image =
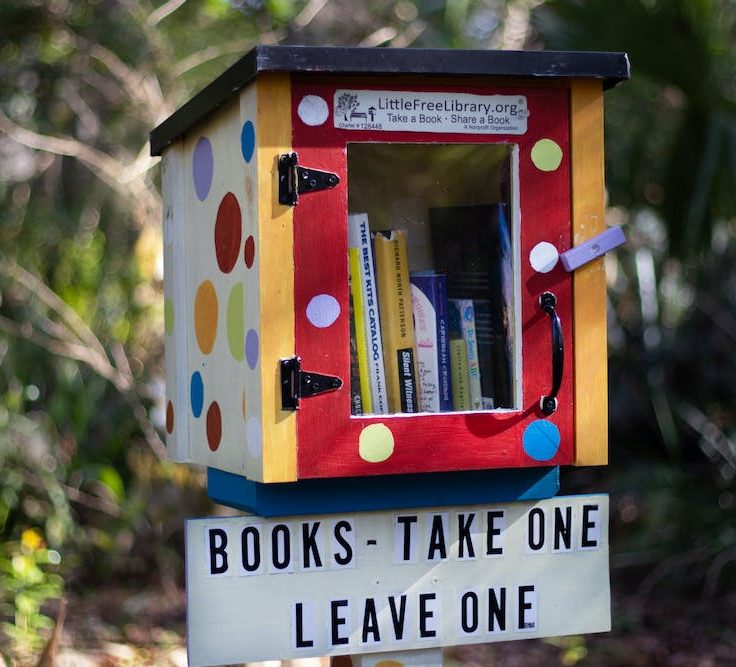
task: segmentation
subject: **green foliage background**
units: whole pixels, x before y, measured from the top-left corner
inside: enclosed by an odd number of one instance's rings
[[[25,656],[39,649],[49,625],[42,606],[63,591],[90,591],[111,581],[130,586],[180,584],[182,518],[210,511],[199,473],[165,463],[160,435],[163,419],[161,234],[157,166],[148,156],[147,133],[193,93],[256,43],[338,44],[406,47],[603,49],[629,52],[634,79],[607,94],[607,175],[610,223],[626,225],[629,245],[609,258],[611,437],[612,464],[607,470],[564,472],[567,487],[613,490],[614,570],[622,585],[646,597],[653,591],[732,600],[736,553],[736,411],[734,406],[736,321],[736,189],[735,5],[728,0],[379,0],[369,3],[329,0],[4,0],[0,5],[0,536],[0,651]]]

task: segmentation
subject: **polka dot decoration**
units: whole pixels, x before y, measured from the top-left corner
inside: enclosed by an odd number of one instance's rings
[[[200,284],[195,295],[194,312],[195,335],[200,349],[203,354],[210,354],[214,346],[217,331],[218,315],[218,301],[216,292],[214,286],[211,281],[205,280]]]
[[[246,240],[244,246],[244,260],[247,268],[252,268],[255,258],[255,242],[254,238],[251,234]]]
[[[309,322],[314,326],[318,328],[326,328],[332,325],[336,321],[340,314],[340,307],[339,303],[333,296],[326,294],[321,294],[312,298],[307,306],[306,315]]]
[[[549,172],[555,171],[560,166],[563,155],[561,147],[554,141],[550,139],[541,139],[534,144],[531,151],[531,158],[533,163],[540,171]]]
[[[220,407],[217,402],[213,402],[208,408],[206,418],[206,434],[209,447],[211,451],[216,451],[220,445],[222,433],[222,424]]]
[[[324,124],[329,115],[329,108],[327,103],[322,97],[314,95],[306,95],[301,100],[298,106],[297,111],[299,117],[303,123],[309,126],[318,126]]]
[[[376,663],[374,667],[406,667],[404,663],[396,660],[390,659],[382,660]]]
[[[255,369],[258,362],[259,352],[259,341],[258,332],[253,329],[249,329],[246,335],[245,344],[245,354],[248,365],[252,370]]]
[[[172,299],[167,298],[164,302],[164,327],[166,335],[170,335],[173,334],[174,328],[174,308]]]
[[[207,197],[210,191],[213,179],[214,163],[214,158],[211,144],[208,138],[202,137],[198,140],[193,153],[193,159],[192,166],[195,191],[199,200],[204,201]]]
[[[195,418],[199,418],[202,413],[204,402],[204,383],[201,375],[197,370],[191,375],[190,386],[190,400],[192,413]]]
[[[393,454],[394,448],[394,438],[392,433],[388,427],[384,424],[377,423],[369,425],[362,430],[359,439],[359,455],[365,461],[371,463],[379,463],[385,461]]]
[[[260,420],[256,417],[252,417],[247,420],[246,427],[246,444],[249,454],[254,458],[260,458],[262,455],[262,432]]]
[[[241,132],[241,152],[246,163],[250,163],[254,154],[255,144],[255,129],[253,123],[249,120],[243,124]]]
[[[554,269],[559,259],[559,253],[554,245],[548,242],[544,241],[535,245],[532,249],[529,256],[529,261],[533,269],[539,273],[547,273]]]
[[[229,350],[231,354],[236,361],[242,361],[244,356],[244,339],[245,333],[243,303],[243,287],[242,283],[237,283],[232,288],[228,300],[226,312],[226,327]]]
[[[229,192],[222,199],[217,212],[214,235],[216,259],[220,270],[224,273],[230,273],[234,267],[240,252],[240,247],[242,235],[242,221],[241,210],[237,199],[233,193]]]
[[[174,410],[172,402],[168,400],[166,408],[165,426],[167,433],[171,434],[174,429]]]
[[[522,439],[524,451],[528,456],[536,461],[550,461],[558,452],[561,440],[560,434],[556,425],[549,421],[545,420],[536,420],[529,424],[526,428],[523,434]]]

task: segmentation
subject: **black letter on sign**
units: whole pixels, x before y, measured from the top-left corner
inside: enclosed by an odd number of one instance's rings
[[[466,548],[467,546],[467,558],[475,558],[474,548],[471,536],[470,530],[477,514],[473,513],[465,514],[461,512],[458,516],[459,538],[459,549],[458,554],[459,558],[464,558]]]
[[[228,570],[228,558],[226,548],[228,540],[226,530],[219,528],[208,528],[210,565],[210,574],[222,574]],[[218,556],[220,556],[220,562],[218,565]]]
[[[465,633],[474,633],[478,628],[478,597],[476,593],[472,592],[466,592],[461,599],[461,624],[462,628]]]
[[[435,552],[439,551],[439,558],[445,560],[447,556],[442,515],[433,515],[430,537],[430,542],[427,556],[428,560],[435,560]]]
[[[310,554],[312,554],[314,559],[314,567],[318,568],[322,566],[322,563],[316,540],[316,535],[321,523],[317,521],[312,524],[310,531],[310,523],[302,523],[303,551],[303,567],[306,568],[312,567],[311,562]]]
[[[362,631],[362,642],[364,643],[368,642],[368,635],[372,633],[374,642],[380,642],[380,635],[374,598],[366,598]]]
[[[560,544],[564,543],[564,550],[571,550],[572,508],[572,507],[564,507],[565,515],[563,519],[562,509],[555,506],[554,525],[554,549],[558,551],[562,549]]]
[[[528,515],[528,545],[530,549],[536,551],[540,549],[544,546],[545,538],[545,516],[542,508],[533,508]]]
[[[338,616],[338,612],[339,608],[348,606],[348,600],[338,600],[330,602],[331,612],[331,645],[333,646],[349,644],[349,636],[341,637],[338,632],[339,626],[346,624],[346,618],[342,616]]]
[[[398,641],[403,639],[406,611],[407,595],[400,595],[400,608],[397,610],[394,596],[389,596],[389,603],[395,639]]]
[[[487,548],[486,552],[488,556],[495,555],[499,555],[503,554],[503,546],[498,547],[494,546],[494,537],[501,534],[502,529],[494,526],[496,519],[504,519],[505,513],[503,510],[487,511]]]
[[[488,589],[489,597],[489,621],[488,632],[506,631],[506,588],[502,586],[499,590],[499,596],[496,595],[496,589],[492,588]]]
[[[303,614],[303,603],[300,602],[295,604],[295,621],[296,643],[296,648],[303,648],[312,647],[314,644],[313,640],[305,640],[303,636],[304,631]]]
[[[289,528],[283,524],[278,524],[272,528],[271,540],[272,544],[272,561],[275,568],[281,570],[285,569],[289,567],[291,557],[290,550],[290,535]],[[283,536],[283,553],[280,559],[279,548],[279,540],[278,535],[280,532]]]
[[[410,515],[406,516],[397,516],[397,522],[404,525],[403,540],[403,554],[402,561],[411,561],[411,551],[410,547],[411,537],[411,530],[410,525],[413,523],[417,523],[418,519],[416,515]]]
[[[525,586],[520,586],[518,590],[518,628],[519,630],[536,628],[536,620],[527,620],[527,610],[532,610],[534,607],[534,603],[530,601],[527,601],[527,594],[535,591],[535,585],[527,585]]]
[[[261,562],[260,547],[260,535],[258,530],[253,526],[248,526],[241,532],[241,551],[243,568],[248,572],[255,572],[259,567]],[[252,547],[252,556],[249,546],[249,542]]]
[[[583,508],[582,531],[582,541],[581,546],[584,548],[596,548],[599,546],[597,538],[589,538],[589,531],[592,529],[597,527],[597,518],[592,520],[590,518],[590,514],[594,512],[598,513],[599,509],[599,505],[584,505]]]
[[[344,555],[337,553],[333,554],[335,561],[340,565],[347,565],[352,561],[353,553],[351,545],[341,533],[343,532],[350,532],[352,528],[349,522],[344,520],[336,523],[334,530],[334,535],[337,542],[343,547],[345,551]]]
[[[436,637],[436,631],[427,628],[427,621],[434,617],[434,612],[427,609],[427,601],[436,599],[436,593],[425,593],[419,595],[419,620],[420,638],[427,638]]]

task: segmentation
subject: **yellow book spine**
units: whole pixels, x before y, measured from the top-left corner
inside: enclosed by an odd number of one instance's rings
[[[419,403],[416,364],[415,337],[408,265],[407,242],[406,230],[392,230],[388,236],[380,232],[375,235],[375,256],[385,367],[389,409],[390,413],[404,412],[411,413],[419,411]]]
[[[457,411],[471,410],[469,370],[467,351],[467,345],[464,339],[460,338],[453,338],[449,340],[450,356],[450,364],[452,391],[453,409]]]
[[[350,279],[350,287],[353,303],[354,323],[360,382],[360,393],[364,414],[373,414],[372,398],[370,385],[369,364],[364,320],[365,314],[361,284],[361,274],[359,248],[348,248]]]

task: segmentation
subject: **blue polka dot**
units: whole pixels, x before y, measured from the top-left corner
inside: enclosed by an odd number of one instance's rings
[[[556,455],[559,449],[561,437],[558,428],[551,422],[544,420],[536,420],[530,424],[525,430],[523,434],[523,444],[524,450],[529,457],[537,461],[548,461]]]
[[[255,132],[253,124],[250,120],[244,123],[241,133],[241,148],[243,157],[246,163],[249,163],[252,159],[255,147]]]
[[[190,390],[192,412],[195,418],[199,418],[201,416],[204,402],[204,390],[203,381],[200,372],[194,372],[191,377]]]

